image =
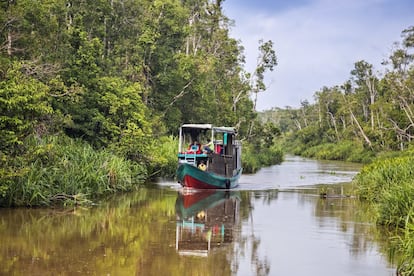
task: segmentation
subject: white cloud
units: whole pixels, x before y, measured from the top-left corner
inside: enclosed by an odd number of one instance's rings
[[[340,85],[348,79],[354,63],[363,59],[377,66],[388,56],[393,42],[400,40],[400,34],[402,30],[410,26],[412,16],[400,2],[410,2],[405,0],[389,1],[385,0],[357,1],[349,0],[345,1],[315,0],[306,2],[302,5],[295,8],[291,7],[284,10],[273,11],[264,7],[257,8],[245,6],[236,0],[225,5],[225,11],[228,16],[236,21],[236,26],[232,30],[232,36],[241,40],[244,47],[247,62],[246,69],[253,72],[256,64],[258,43],[259,39],[270,40],[274,42],[279,64],[274,71],[266,75],[267,90],[259,95],[258,104],[258,110],[269,109],[273,107],[299,106],[301,100],[313,101],[313,94],[324,86]]]

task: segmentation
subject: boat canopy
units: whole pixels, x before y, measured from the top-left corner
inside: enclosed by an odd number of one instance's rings
[[[207,129],[212,129],[212,124],[184,124],[180,127],[183,128],[190,128]]]
[[[184,124],[180,127],[183,129],[193,129],[208,130],[210,129],[214,131],[214,132],[231,133],[233,134],[237,132],[236,131],[234,127],[228,127],[222,126],[220,127],[214,126],[211,124]]]
[[[211,124],[183,124],[179,129],[179,141],[178,152],[181,153],[187,148],[188,144],[194,142],[192,141],[197,141],[201,138],[208,138],[212,141],[220,141],[226,145],[230,136],[235,136],[237,133],[235,127],[226,127],[224,126],[218,127]],[[216,134],[222,135],[221,139],[217,140]],[[186,140],[190,137],[190,141]]]
[[[222,126],[224,127],[213,127],[213,130],[216,132],[231,133],[233,134],[237,132],[236,131],[234,127],[226,127]]]

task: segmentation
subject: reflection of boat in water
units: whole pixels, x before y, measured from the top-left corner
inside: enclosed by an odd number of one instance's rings
[[[176,202],[177,225],[176,230],[176,250],[181,255],[207,256],[210,251],[223,245],[233,242],[233,231],[234,227],[238,221],[239,213],[239,204],[240,200],[237,192],[231,191],[222,191],[207,190],[188,193],[179,193]]]

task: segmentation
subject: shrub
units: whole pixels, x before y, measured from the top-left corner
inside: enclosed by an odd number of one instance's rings
[[[270,166],[281,163],[283,160],[283,151],[280,146],[276,145],[272,145],[271,147],[267,148],[258,148],[251,144],[243,144],[243,154],[242,158],[243,168],[243,172],[248,173],[254,173],[262,167]]]
[[[30,206],[49,205],[56,201],[71,202],[76,204],[89,201],[110,193],[129,190],[135,187],[145,179],[146,171],[144,167],[136,163],[121,158],[106,150],[95,150],[86,143],[74,140],[64,136],[54,136],[41,139],[31,137],[25,142],[27,149],[25,156],[8,159],[0,165],[3,169],[0,176],[1,182],[5,181],[8,186],[2,186],[0,197],[0,206]],[[16,173],[4,173],[5,168],[9,168]]]
[[[174,177],[177,166],[177,159],[178,141],[176,137],[170,136],[168,137],[164,136],[156,140],[151,154],[151,161],[148,165],[149,177]]]

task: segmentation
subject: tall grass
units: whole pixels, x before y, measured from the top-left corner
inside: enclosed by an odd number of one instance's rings
[[[402,257],[397,269],[399,276],[410,276],[414,275],[414,210],[411,210],[407,218],[403,234],[399,239],[400,250],[402,253]]]
[[[24,156],[15,159],[11,165],[20,173],[13,175],[0,176],[7,179],[9,184],[0,196],[0,206],[31,206],[48,205],[60,200],[68,204],[76,204],[88,202],[106,194],[122,191],[130,190],[145,179],[146,171],[143,166],[121,158],[106,150],[96,150],[87,144],[62,136],[55,136],[42,139],[31,139],[25,142],[29,149]]]
[[[413,152],[411,151],[399,157],[385,158],[380,159],[365,167],[354,179],[359,197],[374,204],[377,211],[377,220],[378,224],[385,225],[392,228],[404,230],[404,236],[398,236],[399,241],[399,250],[402,254],[403,258],[398,270],[400,275],[414,275],[414,191],[414,161]]]
[[[414,191],[414,157],[409,155],[393,158],[381,159],[363,168],[359,174],[355,177],[354,182],[357,187],[357,192],[360,198],[372,202],[377,205],[379,214],[378,223],[393,226],[402,226],[409,212],[413,205]]]

